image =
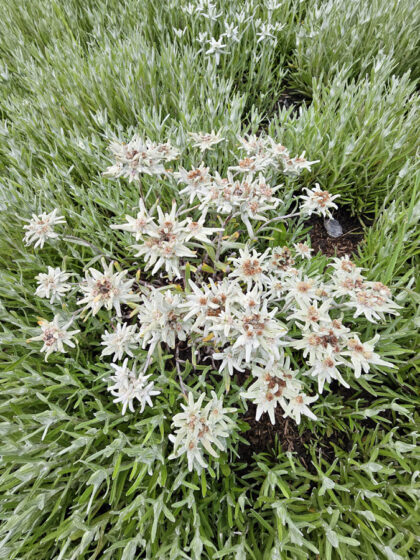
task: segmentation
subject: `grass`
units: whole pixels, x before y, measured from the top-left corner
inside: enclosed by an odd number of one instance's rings
[[[279,8],[270,12],[263,1],[217,3],[218,21],[186,13],[187,2],[52,1],[10,2],[0,1],[1,22],[0,266],[0,431],[1,435],[0,506],[0,558],[26,560],[242,559],[411,559],[419,553],[418,403],[418,292],[419,147],[418,46],[419,10],[413,2],[284,0]],[[245,444],[237,438],[208,475],[199,477],[167,461],[171,415],[179,410],[180,393],[175,372],[164,354],[150,367],[167,394],[168,410],[159,404],[151,413],[122,416],[106,392],[108,368],[88,341],[99,340],[105,314],[85,324],[76,351],[44,363],[37,349],[25,342],[35,331],[37,316],[51,316],[54,307],[34,297],[35,277],[49,264],[80,272],[98,258],[88,247],[60,242],[37,251],[23,247],[23,218],[58,207],[65,215],[74,235],[86,239],[117,258],[125,258],[124,248],[107,225],[133,210],[139,195],[127,181],[110,181],[100,175],[109,162],[107,147],[112,138],[128,139],[136,131],[156,140],[184,143],[188,131],[223,130],[228,146],[212,155],[211,165],[223,172],[231,162],[236,134],[260,131],[268,123],[268,131],[296,153],[306,150],[308,158],[321,160],[302,180],[288,183],[291,192],[318,181],[340,197],[353,213],[367,212],[375,218],[355,259],[370,277],[388,283],[403,306],[400,316],[376,327],[364,324],[366,338],[381,333],[381,354],[399,366],[391,374],[376,372],[352,382],[349,395],[326,392],[317,411],[321,421],[300,426],[312,432],[307,447],[312,463],[309,471],[280,444],[269,453],[254,453],[247,464],[236,452]],[[250,18],[240,25],[243,37],[217,65],[200,50],[197,35],[205,30],[217,37],[239,12]],[[281,93],[290,88],[303,93],[309,101],[297,114],[276,105]],[[159,197],[169,208],[174,192],[170,184],[146,179],[143,185],[151,201]],[[257,19],[282,22],[275,45],[257,39]],[[223,380],[203,366],[192,385],[202,390],[220,386]],[[285,227],[275,239],[284,245],[299,234]],[[226,400],[236,406],[233,386]],[[318,255],[314,266],[323,266],[326,257]],[[178,38],[173,30],[187,27],[185,34]],[[330,441],[348,441],[346,450]],[[321,452],[327,443],[335,458]],[[185,164],[197,163],[191,151]]]

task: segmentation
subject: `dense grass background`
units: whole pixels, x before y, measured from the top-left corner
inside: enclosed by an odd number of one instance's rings
[[[401,560],[419,554],[418,392],[416,352],[418,327],[418,268],[419,172],[416,158],[419,148],[418,46],[420,10],[412,0],[341,1],[283,0],[275,10],[262,1],[217,2],[217,21],[187,13],[187,2],[46,0],[1,2],[0,252],[1,382],[0,558],[28,560],[225,558],[263,560],[321,558]],[[156,140],[184,143],[188,131],[224,130],[228,147],[212,155],[209,162],[222,173],[231,162],[236,135],[267,129],[294,154],[306,150],[308,158],[322,161],[289,188],[298,189],[317,181],[341,197],[340,202],[356,213],[367,212],[375,218],[356,259],[371,278],[389,283],[403,308],[400,316],[376,329],[366,323],[365,336],[381,332],[381,353],[400,367],[391,374],[371,374],[353,384],[350,394],[326,393],[317,412],[322,421],[301,426],[313,430],[307,447],[313,461],[310,472],[280,446],[270,454],[254,455],[248,464],[232,453],[222,458],[213,476],[198,478],[167,463],[170,414],[164,410],[122,417],[106,391],[107,368],[88,347],[87,338],[100,341],[100,319],[85,324],[77,352],[44,363],[36,348],[27,344],[39,316],[52,316],[52,306],[34,297],[35,276],[53,262],[79,273],[97,258],[88,247],[60,242],[37,252],[22,246],[23,219],[41,210],[62,209],[74,235],[87,239],[113,256],[124,258],[124,251],[107,225],[137,205],[138,192],[126,182],[105,180],[100,174],[108,163],[108,144],[112,138],[128,139],[135,131]],[[219,38],[225,20],[239,26],[242,38],[216,66],[197,38],[204,30]],[[180,408],[176,376],[162,356],[155,367],[173,410]],[[258,19],[281,23],[276,45],[258,40]],[[282,92],[292,89],[307,97],[298,113],[277,104]],[[321,451],[333,435],[348,443],[345,451],[332,444],[336,457],[332,464]],[[161,202],[169,204],[174,193],[170,184],[158,183]],[[151,202],[157,195],[154,180],[144,180]],[[208,389],[204,368],[195,386]],[[284,230],[281,243],[290,242],[294,231]],[[191,152],[184,163],[198,163]],[[173,30],[187,29],[180,38]],[[221,377],[210,377],[216,386]]]

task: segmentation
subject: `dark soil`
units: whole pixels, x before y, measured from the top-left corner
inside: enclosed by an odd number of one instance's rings
[[[342,227],[343,233],[340,237],[335,238],[330,236],[327,232],[324,225],[324,218],[317,216],[313,216],[305,223],[312,228],[309,233],[311,240],[311,244],[315,254],[320,252],[327,256],[337,256],[339,257],[356,253],[358,246],[364,237],[363,228],[358,217],[352,216],[345,208],[340,208],[334,213],[333,217],[339,222]]]
[[[347,451],[351,450],[351,443],[348,437],[344,433],[333,432],[329,438],[325,436],[320,440],[315,433],[307,429],[300,433],[299,428],[294,420],[290,418],[283,418],[283,410],[278,406],[275,411],[275,425],[272,424],[267,413],[264,413],[257,422],[255,418],[257,405],[249,404],[247,410],[240,419],[248,423],[249,429],[241,435],[250,445],[242,443],[238,447],[239,461],[247,464],[246,471],[251,470],[253,462],[253,453],[272,453],[279,445],[282,451],[295,453],[304,467],[311,473],[316,473],[308,447],[315,447],[319,455],[329,463],[333,462],[336,456],[334,445]],[[242,385],[250,374],[249,372],[238,373],[236,378],[238,385]]]
[[[281,94],[278,99],[275,106],[275,113],[284,108],[287,109],[292,108],[292,112],[296,117],[299,113],[299,107],[302,106],[306,107],[310,104],[311,100],[307,97],[296,91],[291,89],[285,89]]]
[[[287,110],[291,108],[291,117],[299,117],[299,110],[301,106],[307,107],[311,104],[311,99],[292,89],[285,89],[274,103],[272,107],[265,116],[260,125],[259,133],[267,132],[268,127],[272,119],[283,109]]]
[[[297,425],[292,418],[283,418],[283,410],[277,406],[275,413],[275,425],[272,425],[267,413],[263,414],[259,421],[255,421],[256,405],[250,404],[247,411],[241,419],[247,422],[250,427],[243,435],[250,445],[241,444],[238,449],[239,455],[239,460],[249,464],[253,463],[252,454],[261,452],[272,453],[279,444],[283,452],[294,452],[304,467],[310,472],[315,472],[310,453],[308,449],[310,444],[317,449],[319,455],[329,463],[333,462],[336,456],[334,445],[347,451],[351,450],[351,442],[345,434],[335,432],[330,436],[317,441],[316,434],[307,429],[300,433]]]

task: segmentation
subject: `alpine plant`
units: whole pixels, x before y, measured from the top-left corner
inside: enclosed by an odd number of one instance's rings
[[[142,174],[157,182],[164,175],[178,193],[169,211],[156,203],[150,207],[141,197],[137,213],[108,224],[121,244],[129,235],[133,241],[124,248],[124,263],[109,259],[87,269],[84,277],[50,266],[36,277],[36,295],[61,306],[52,319],[39,320],[40,331],[28,341],[41,343],[46,360],[54,353],[66,353],[76,346],[78,329],[69,330],[78,321],[93,316],[104,326],[101,340],[94,340],[93,348],[99,349],[98,360],[109,360],[108,390],[124,415],[152,407],[155,399],[165,400],[165,391],[147,370],[162,354],[171,355],[178,372],[177,382],[185,402],[173,417],[172,459],[185,456],[189,470],[207,469],[209,458],[227,450],[229,437],[236,428],[236,408],[225,408],[220,394],[194,391],[187,386],[199,377],[193,371],[185,375],[185,362],[209,364],[223,377],[226,390],[230,390],[230,377],[239,373],[245,385],[235,397],[255,405],[257,421],[266,413],[273,425],[280,415],[300,423],[304,415],[316,422],[316,406],[322,406],[320,397],[333,381],[348,387],[351,376],[357,378],[377,367],[394,367],[375,350],[380,335],[364,341],[356,329],[359,320],[375,323],[385,321],[387,313],[397,315],[399,306],[392,300],[390,289],[379,281],[367,281],[363,270],[346,257],[330,259],[325,273],[311,273],[311,247],[303,241],[288,247],[265,247],[261,232],[269,221],[304,219],[313,214],[328,218],[332,217],[338,195],[332,195],[317,184],[295,199],[296,212],[284,215],[281,194],[288,195],[285,186],[277,181],[281,175],[295,179],[317,162],[290,155],[286,147],[267,136],[239,137],[238,158],[223,177],[203,160],[224,141],[223,131],[190,133],[190,147],[198,158],[196,167],[186,168],[181,162],[170,169],[165,164],[180,159],[181,150],[168,142],[161,144],[136,136],[128,144],[113,142],[110,149],[116,161],[103,173],[106,177],[141,181]],[[49,213],[33,214],[25,228],[24,242],[42,248],[47,241],[54,245],[69,239],[53,229],[67,222],[57,208]],[[240,233],[229,225],[242,223],[243,243],[238,241]],[[261,37],[270,35],[271,29],[261,27]],[[222,47],[214,44],[208,49],[217,54]],[[76,291],[81,298],[71,299]]]

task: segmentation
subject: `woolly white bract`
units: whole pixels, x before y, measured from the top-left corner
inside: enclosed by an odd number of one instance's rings
[[[63,352],[74,346],[73,337],[80,331],[68,331],[74,317],[94,315],[100,322],[107,312],[106,329],[96,347],[102,347],[101,358],[112,357],[114,372],[108,389],[123,411],[146,413],[155,395],[164,400],[166,392],[151,379],[150,366],[171,355],[180,389],[188,403],[181,405],[183,412],[173,415],[173,433],[168,436],[174,447],[171,459],[186,456],[189,470],[207,468],[208,459],[227,449],[229,437],[236,428],[236,408],[224,407],[222,398],[189,388],[197,378],[194,364],[211,364],[223,377],[226,390],[230,388],[230,377],[239,372],[247,379],[247,388],[229,397],[255,403],[257,421],[266,412],[273,425],[280,415],[300,423],[304,416],[314,421],[318,419],[312,408],[322,407],[320,396],[333,380],[348,387],[352,373],[355,379],[375,367],[395,367],[374,350],[380,335],[365,342],[356,330],[359,316],[372,323],[385,320],[385,314],[398,314],[398,305],[392,301],[390,289],[379,282],[367,281],[362,270],[347,257],[331,259],[325,271],[313,272],[310,245],[301,241],[290,247],[267,247],[260,232],[266,222],[312,215],[331,217],[337,196],[321,190],[319,184],[294,200],[297,211],[287,214],[292,203],[289,189],[273,182],[279,173],[294,179],[317,162],[290,155],[286,147],[266,135],[239,137],[239,149],[246,156],[229,167],[225,178],[201,160],[189,170],[180,163],[176,169],[165,169],[165,162],[180,158],[181,151],[168,142],[161,144],[135,136],[128,144],[113,143],[111,148],[117,162],[105,172],[111,178],[139,179],[142,174],[165,177],[178,192],[179,201],[173,203],[169,212],[156,203],[150,206],[141,198],[137,213],[109,226],[135,238],[123,261],[134,264],[123,269],[120,263],[102,258],[102,271],[91,266],[77,283],[82,296],[71,320],[64,322],[56,315],[51,323],[41,321],[42,333],[30,340],[43,342],[42,353]],[[66,282],[70,275],[50,266],[47,274],[38,275],[37,296],[60,302],[72,286]],[[32,217],[24,240],[42,247],[46,238],[59,236],[51,227],[66,220],[55,211]],[[226,138],[215,132],[190,134],[202,158]],[[273,26],[260,27],[260,40],[271,40]],[[207,55],[220,53],[223,45],[213,44]],[[346,317],[352,318],[352,331],[346,323]],[[184,366],[188,360],[193,366],[192,371]]]

